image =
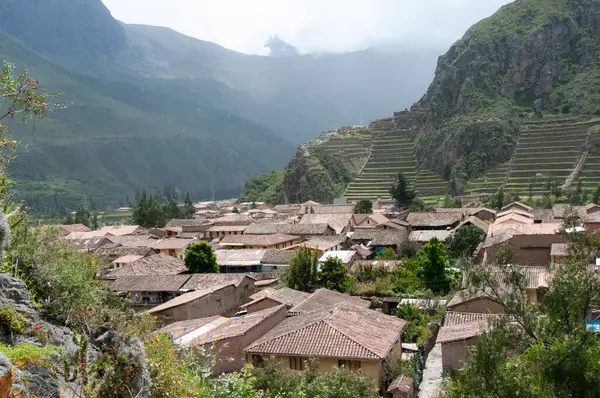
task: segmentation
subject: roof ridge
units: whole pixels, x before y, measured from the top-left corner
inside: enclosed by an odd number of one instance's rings
[[[307,327],[323,322],[323,318],[319,318],[319,319],[315,321],[305,325],[299,328],[295,328],[289,331],[287,331],[274,337],[267,340],[263,341],[259,344],[256,344],[256,341],[250,345],[249,344],[248,348],[255,347],[257,347],[266,343],[267,342],[279,339],[283,337],[287,336],[300,330],[306,329]]]

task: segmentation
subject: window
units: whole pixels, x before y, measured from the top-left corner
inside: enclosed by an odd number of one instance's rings
[[[308,358],[300,357],[290,357],[289,360],[289,365],[291,370],[304,370],[304,364],[307,359]]]
[[[222,304],[222,300],[223,299],[219,298],[216,300],[217,306],[221,306]]]
[[[349,360],[339,360],[338,362],[338,366],[350,371],[360,371],[361,367],[361,361]]]

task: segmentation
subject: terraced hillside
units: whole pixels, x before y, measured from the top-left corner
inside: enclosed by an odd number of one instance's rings
[[[483,177],[469,182],[465,190],[466,193],[495,193],[505,182],[509,168],[510,162],[506,162],[488,171]]]
[[[415,185],[420,196],[448,192],[448,184],[430,171],[419,170],[415,157],[413,139],[413,130],[400,118],[388,118],[375,121],[369,127],[374,136],[370,157],[362,170],[349,186],[344,196],[350,200],[356,200],[364,198],[372,199],[389,197],[389,190],[400,171]]]
[[[344,128],[342,132],[327,133],[321,136],[320,140],[315,143],[315,147],[319,147],[330,156],[336,159],[340,159],[346,164],[352,164],[356,171],[360,170],[364,164],[370,153],[373,137],[369,130],[365,128],[350,128]]]

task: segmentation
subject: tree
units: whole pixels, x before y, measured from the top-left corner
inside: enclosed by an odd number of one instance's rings
[[[517,267],[503,267],[504,272],[500,273],[482,267],[472,270],[470,280],[470,291],[485,289],[496,300],[503,304],[507,317],[500,317],[493,322],[493,328],[481,336],[471,353],[469,362],[455,374],[444,396],[451,398],[468,396],[487,397],[596,397],[600,388],[600,340],[593,332],[586,330],[586,318],[592,308],[600,303],[600,280],[597,272],[589,267],[589,258],[597,255],[598,243],[585,233],[574,232],[565,235],[569,242],[569,252],[565,264],[552,269],[553,274],[542,305],[530,303],[524,293],[528,286],[526,275]]]
[[[286,272],[285,280],[288,287],[307,292],[312,292],[318,286],[318,274],[317,270],[318,258],[318,252],[306,247],[301,247],[290,260],[290,265]]]
[[[100,229],[99,228],[98,213],[94,211],[92,214],[91,223],[91,224],[90,228],[94,230]]]
[[[463,257],[468,258],[472,257],[480,243],[481,243],[485,240],[486,234],[482,229],[473,225],[467,225],[455,231],[447,241],[448,251],[451,258],[459,258]]]
[[[389,248],[385,248],[378,254],[377,255],[377,260],[385,260],[383,261],[390,260],[395,260],[396,258],[396,254],[394,250],[394,249],[387,247]]]
[[[216,255],[208,243],[202,241],[188,245],[185,250],[185,256],[184,261],[187,268],[193,273],[218,273],[219,271]]]
[[[569,195],[569,201],[570,205],[574,206],[578,206],[583,204],[583,190],[582,181],[580,178],[577,183],[575,191],[574,191],[570,194]]]
[[[357,203],[354,208],[354,213],[357,214],[370,214],[374,211],[372,211],[373,205],[371,201],[367,199],[362,199],[357,202]]]
[[[453,198],[449,195],[445,194],[443,198],[442,207],[445,208],[460,208],[462,205],[461,200],[458,198]]]
[[[347,268],[338,257],[329,257],[321,266],[321,268],[317,275],[319,286],[329,289],[341,292],[347,291],[353,279],[347,274]]]
[[[409,186],[408,182],[402,173],[399,173],[397,178],[389,192],[394,200],[395,200],[398,207],[403,208],[409,208],[416,196],[416,193],[413,188]]]
[[[76,211],[75,218],[75,224],[82,224],[86,226],[90,227],[90,212],[85,208],[83,204],[80,203]]]
[[[500,187],[497,192],[492,199],[492,205],[495,209],[500,210],[504,205],[505,197],[504,195],[504,191],[503,187]]]
[[[195,214],[195,209],[193,205],[189,191],[188,191],[185,198],[184,202],[184,206],[182,209],[182,214],[183,218],[188,219],[192,219]]]
[[[599,204],[600,202],[600,183],[594,192],[592,198],[592,203]]]
[[[64,223],[66,225],[76,224],[73,216],[71,212],[68,212],[65,218]]]
[[[446,273],[446,263],[448,259],[445,245],[436,238],[433,238],[425,245],[421,249],[417,255],[417,257],[421,267],[419,275],[423,280],[425,287],[435,293],[447,293],[450,289],[450,281]]]

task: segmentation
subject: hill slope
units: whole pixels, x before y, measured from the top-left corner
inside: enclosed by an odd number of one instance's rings
[[[496,190],[501,186],[524,193],[530,186],[533,193],[542,193],[549,178],[566,187],[577,181],[580,173],[588,188],[597,181],[597,122],[589,115],[600,115],[600,36],[597,28],[600,24],[600,0],[517,0],[501,8],[492,16],[477,23],[439,59],[434,79],[426,93],[410,110],[412,128],[406,131],[389,132],[374,146],[381,154],[373,156],[361,174],[352,183],[346,197],[354,199],[384,195],[392,184],[394,174],[403,170],[409,178],[415,176],[415,184],[431,194],[447,191],[454,193]],[[431,170],[449,183],[447,188],[427,170]],[[547,150],[530,152],[536,146]]]
[[[396,108],[397,104],[406,105],[423,90],[433,71],[435,54],[391,52],[369,50],[345,54],[307,55],[277,58],[241,54],[208,42],[194,39],[165,28],[124,24],[114,20],[100,0],[0,0],[0,29],[5,32],[0,56],[17,64],[33,67],[35,76],[51,90],[65,93],[64,100],[73,104],[67,110],[53,115],[55,123],[37,123],[34,143],[30,127],[18,128],[18,135],[29,144],[29,151],[21,156],[12,171],[21,182],[19,196],[27,198],[39,208],[63,201],[70,206],[86,196],[99,204],[117,204],[138,189],[171,183],[181,192],[190,188],[196,199],[237,195],[246,179],[270,169],[281,167],[293,152],[293,146],[311,139],[321,131],[382,116]]]

